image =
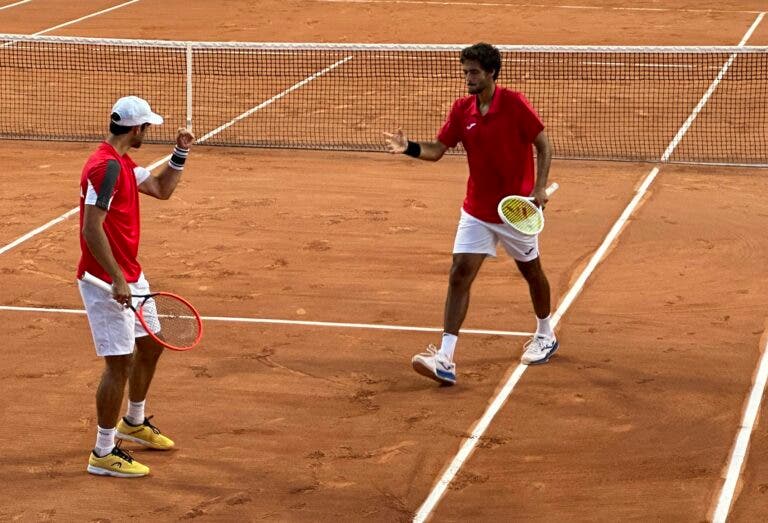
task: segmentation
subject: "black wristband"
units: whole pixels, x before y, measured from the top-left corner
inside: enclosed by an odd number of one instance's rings
[[[403,154],[416,158],[419,158],[421,153],[421,147],[419,143],[415,142],[409,140],[407,143],[407,147]]]
[[[179,170],[183,170],[189,151],[189,149],[182,149],[176,145],[168,164],[172,169]]]

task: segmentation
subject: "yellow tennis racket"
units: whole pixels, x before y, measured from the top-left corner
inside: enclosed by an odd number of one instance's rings
[[[499,215],[503,222],[526,235],[534,235],[540,233],[544,226],[544,216],[541,208],[535,204],[533,198],[514,195],[505,197],[499,202],[497,210]],[[548,197],[559,188],[559,184],[553,183],[545,190]]]

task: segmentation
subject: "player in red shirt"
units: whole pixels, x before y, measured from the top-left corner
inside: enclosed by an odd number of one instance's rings
[[[160,199],[168,199],[173,193],[179,181],[194,135],[186,129],[178,129],[175,148],[168,164],[157,174],[151,174],[147,169],[137,166],[127,153],[132,148],[140,147],[150,126],[162,124],[164,119],[153,112],[146,100],[133,96],[118,99],[112,110],[109,134],[87,161],[82,172],[80,186],[80,234],[81,256],[77,271],[79,288],[86,310],[97,354],[104,357],[105,367],[96,395],[98,426],[96,446],[90,454],[87,471],[93,474],[120,477],[134,477],[148,475],[149,468],[137,462],[125,451],[115,445],[115,438],[133,441],[154,449],[165,450],[172,448],[175,442],[161,433],[144,415],[145,399],[163,348],[148,335],[127,305],[135,294],[148,294],[150,290],[137,258],[140,234],[139,192]],[[81,279],[86,272],[113,285],[111,294]],[[128,413],[118,422],[126,382],[129,390]]]
[[[446,151],[461,142],[466,150],[469,170],[466,194],[455,240],[444,317],[444,331],[440,348],[430,345],[426,352],[413,356],[412,365],[417,372],[444,384],[455,384],[456,368],[453,357],[459,331],[468,310],[470,288],[486,256],[496,256],[496,244],[501,242],[508,254],[514,258],[521,273],[528,283],[537,323],[536,333],[526,344],[522,359],[523,364],[545,364],[558,348],[558,342],[550,325],[550,288],[540,262],[537,236],[527,236],[503,224],[497,213],[497,205],[502,198],[509,195],[532,196],[537,204],[543,207],[548,199],[545,191],[551,159],[551,147],[539,116],[521,93],[496,85],[502,58],[497,48],[485,43],[478,43],[462,50],[460,59],[469,95],[455,101],[448,117],[434,142],[413,142],[408,140],[401,130],[394,133],[385,133],[388,150],[392,153],[403,153],[422,160],[435,161],[441,159]],[[537,174],[534,175],[533,146],[537,152]]]

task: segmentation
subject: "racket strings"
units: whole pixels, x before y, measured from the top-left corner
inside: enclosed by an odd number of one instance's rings
[[[506,219],[517,228],[523,232],[534,234],[543,228],[543,222],[541,214],[535,204],[527,200],[514,198],[503,203],[501,211]]]
[[[167,343],[179,348],[191,347],[198,338],[200,333],[200,326],[195,311],[182,301],[172,296],[160,294],[148,298],[141,307],[141,313],[146,323],[155,334]]]

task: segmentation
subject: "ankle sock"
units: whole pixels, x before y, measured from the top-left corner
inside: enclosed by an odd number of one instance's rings
[[[144,422],[145,416],[145,408],[146,400],[140,402],[136,402],[128,401],[128,409],[127,413],[125,417],[128,422],[133,425],[140,425]]]
[[[97,425],[97,438],[94,450],[97,456],[103,457],[110,453],[115,446],[115,438],[116,428],[103,428]]]
[[[443,333],[442,338],[441,345],[439,353],[445,357],[450,361],[453,361],[453,357],[458,337],[455,335],[447,333]]]

